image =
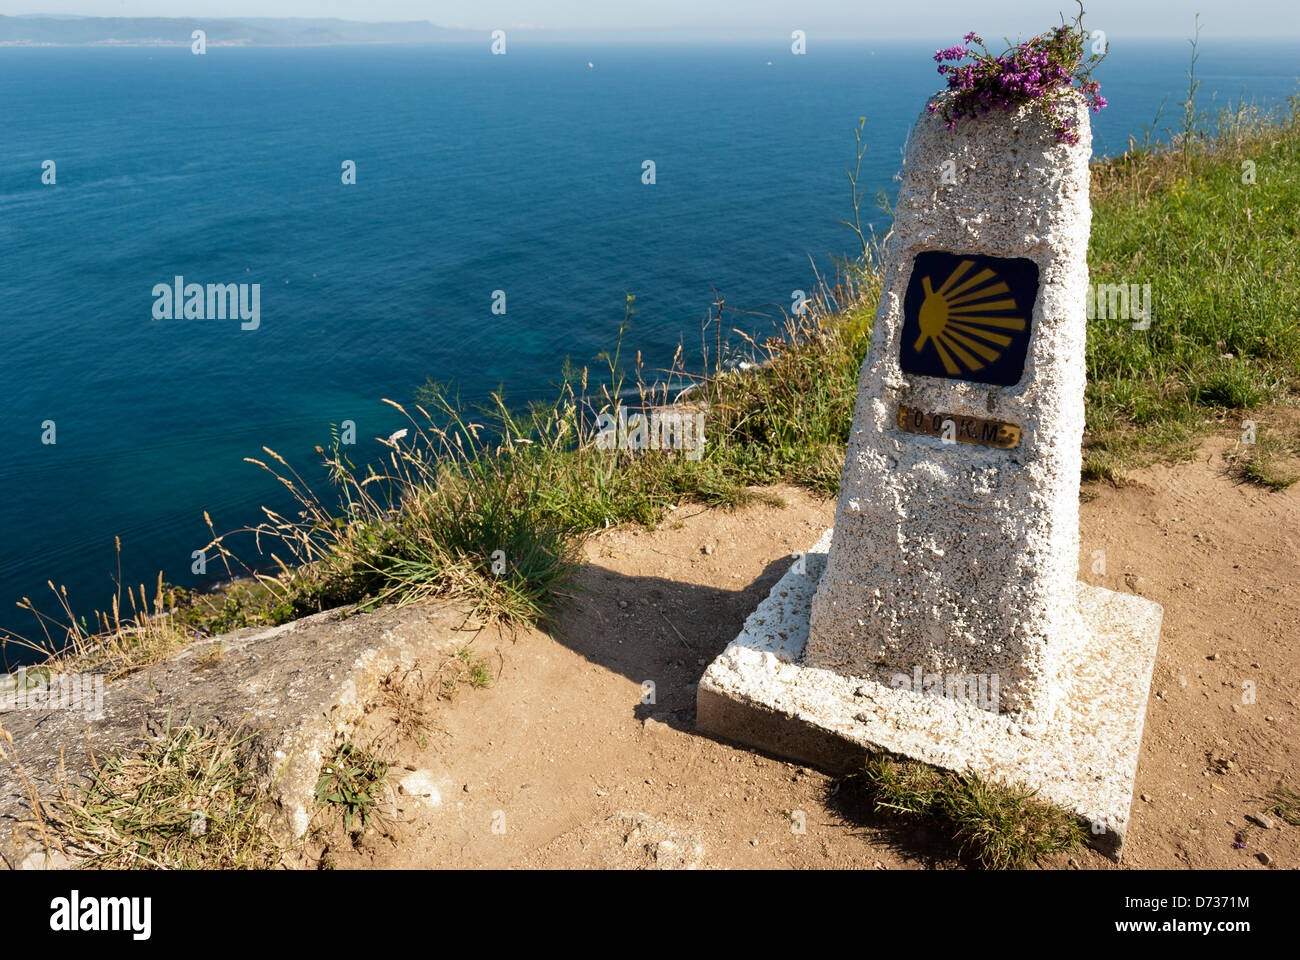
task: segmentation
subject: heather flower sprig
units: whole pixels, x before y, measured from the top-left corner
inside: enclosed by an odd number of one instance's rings
[[[1083,10],[1072,25],[1063,25],[1011,47],[1000,55],[991,54],[975,31],[966,34],[961,44],[936,51],[933,58],[939,65],[938,72],[946,77],[951,96],[927,106],[931,113],[942,111],[946,126],[952,130],[960,120],[1029,103],[1039,103],[1054,120],[1056,141],[1077,144],[1079,136],[1070,117],[1056,117],[1058,102],[1080,94],[1095,114],[1108,104],[1100,92],[1100,84],[1090,73],[1106,54],[1084,55],[1088,34],[1082,24]]]

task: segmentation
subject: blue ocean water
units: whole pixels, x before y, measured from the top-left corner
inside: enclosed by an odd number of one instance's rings
[[[865,115],[870,149],[862,167],[866,191],[891,194],[908,126],[939,82],[930,54],[955,38],[937,35],[933,43],[827,48],[793,57],[787,47],[513,47],[501,58],[476,47],[213,49],[200,58],[185,48],[0,48],[0,384],[0,630],[39,636],[34,620],[13,605],[24,595],[53,610],[47,580],[64,586],[78,611],[105,607],[114,590],[119,535],[124,583],[195,583],[190,556],[207,541],[205,509],[220,532],[258,522],[262,505],[286,506],[279,484],[243,460],[269,446],[308,473],[333,424],[356,422],[361,461],[402,421],[380,398],[407,401],[426,377],[457,383],[466,402],[480,401],[501,382],[514,402],[546,394],[567,356],[580,366],[613,345],[627,292],[638,299],[628,344],[652,368],[666,365],[680,341],[693,353],[716,288],[729,305],[757,312],[734,323],[761,332],[797,289],[810,290],[857,241],[844,226],[855,122]],[[1112,106],[1094,119],[1096,153],[1118,153],[1168,99],[1163,126],[1173,126],[1186,82],[1187,44],[1116,47],[1097,75]],[[1266,105],[1296,92],[1300,48],[1202,43],[1200,103],[1244,97]],[[152,288],[180,274],[188,282],[261,284],[261,327],[242,331],[238,320],[154,320]],[[357,184],[340,183],[342,161],[356,162]],[[41,185],[44,160],[56,161],[57,184]],[[492,314],[493,290],[506,290],[506,315]],[[655,161],[656,184],[642,184],[643,160]],[[43,422],[54,421],[57,443],[42,444]]]

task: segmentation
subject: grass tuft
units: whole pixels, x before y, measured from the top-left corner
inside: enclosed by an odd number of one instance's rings
[[[441,685],[441,695],[444,699],[451,700],[463,684],[467,684],[474,689],[485,689],[491,685],[492,677],[486,660],[465,647],[458,651],[443,667]]]
[[[946,829],[960,857],[968,857],[988,869],[1022,869],[1047,855],[1080,849],[1087,835],[1082,823],[1062,808],[1035,800],[1036,790],[990,782],[972,774],[949,773],[915,761],[899,760],[884,755],[869,757],[862,771],[847,778],[846,783],[864,793],[876,811],[906,821],[924,821]]]
[[[85,855],[79,866],[98,869],[257,869],[275,867],[282,853],[270,827],[273,805],[261,785],[246,749],[250,737],[227,733],[215,726],[169,725],[140,749],[105,760],[82,789],[64,790],[49,821],[64,847]]]
[[[1274,802],[1268,809],[1279,816],[1289,824],[1300,827],[1300,791],[1279,784],[1270,794],[1268,799]]]
[[[1300,443],[1284,441],[1274,434],[1260,431],[1255,443],[1248,446],[1249,451],[1229,455],[1229,473],[1239,481],[1256,485],[1275,492],[1285,490],[1300,480]]]
[[[348,741],[344,741],[322,767],[315,791],[316,802],[323,808],[335,810],[342,818],[345,830],[355,839],[363,835],[377,813],[379,803],[389,788],[388,779],[390,766],[388,762]]]

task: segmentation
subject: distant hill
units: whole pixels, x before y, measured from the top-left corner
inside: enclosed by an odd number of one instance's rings
[[[483,32],[443,28],[426,21],[367,23],[335,19],[296,18],[288,19],[262,18],[227,19],[211,18],[113,18],[28,15],[24,16],[0,16],[0,45],[77,45],[100,44],[142,45],[190,45],[192,30],[203,28],[209,45],[289,45],[425,43],[456,42],[486,39]]]

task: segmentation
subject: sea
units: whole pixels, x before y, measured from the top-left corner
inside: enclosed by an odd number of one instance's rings
[[[483,45],[253,48],[76,47],[0,48],[0,635],[42,638],[42,627],[20,600],[57,617],[63,590],[76,616],[107,608],[121,584],[209,585],[223,570],[195,573],[195,553],[209,541],[205,510],[219,533],[244,528],[289,505],[284,487],[247,459],[272,448],[329,497],[316,452],[346,420],[355,425],[354,463],[373,461],[403,418],[384,399],[408,404],[426,379],[451,385],[469,407],[501,388],[515,405],[553,395],[566,359],[581,368],[615,345],[629,294],[636,300],[622,350],[652,370],[668,366],[680,344],[688,364],[700,362],[702,327],[722,299],[727,328],[767,334],[796,301],[856,253],[848,177],[860,117],[866,149],[860,173],[863,224],[889,229],[875,195],[894,197],[907,129],[941,81],[931,54],[956,38],[936,35],[931,41],[816,46],[797,56],[784,40],[765,46],[511,45],[503,57]],[[1148,130],[1163,140],[1181,125],[1191,47],[1177,41],[1116,43],[1096,74],[1111,105],[1094,119],[1094,153],[1115,155]],[[1195,71],[1202,110],[1242,101],[1273,107],[1300,91],[1300,46],[1293,42],[1228,43],[1203,36]],[[155,290],[182,283],[258,285],[257,319],[168,316]],[[32,658],[11,641],[0,652],[0,669]]]

